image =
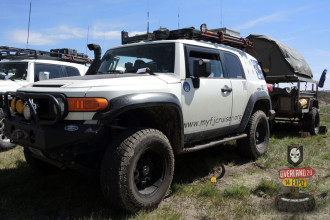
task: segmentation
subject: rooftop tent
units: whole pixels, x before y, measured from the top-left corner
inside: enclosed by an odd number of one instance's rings
[[[261,64],[265,74],[266,81],[271,83],[275,82],[288,81],[294,81],[299,80],[299,78],[310,79],[314,78],[312,72],[306,61],[300,53],[284,44],[276,40],[264,35],[249,35],[247,38],[253,42],[253,49],[249,50],[248,53],[255,57]]]

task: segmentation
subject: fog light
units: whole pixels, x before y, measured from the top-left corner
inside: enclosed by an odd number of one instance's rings
[[[31,118],[31,111],[29,106],[27,105],[25,105],[23,112],[24,117],[26,120],[30,120]]]
[[[16,110],[16,100],[13,98],[11,101],[11,109],[14,113]]]
[[[18,100],[16,103],[16,109],[19,114],[23,114],[24,108],[25,106],[22,100]]]

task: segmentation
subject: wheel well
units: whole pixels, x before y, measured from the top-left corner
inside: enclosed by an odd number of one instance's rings
[[[270,101],[268,100],[259,100],[255,103],[254,107],[253,112],[260,110],[264,112],[267,116],[269,109],[270,111]]]
[[[174,152],[177,152],[181,149],[182,121],[179,111],[175,107],[171,106],[154,106],[152,107],[148,107],[133,109],[127,111],[123,113],[114,119],[111,124],[115,124],[117,126],[125,128],[140,127],[145,127],[157,129],[161,131],[169,140]]]

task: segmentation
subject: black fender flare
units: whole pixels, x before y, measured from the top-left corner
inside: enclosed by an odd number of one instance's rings
[[[110,100],[110,109],[104,112],[99,112],[94,115],[93,120],[99,120],[105,123],[110,122],[118,116],[123,113],[130,110],[148,107],[167,106],[175,108],[178,115],[180,121],[178,123],[180,126],[180,134],[181,132],[180,138],[181,148],[183,145],[184,136],[183,123],[183,116],[182,111],[181,104],[178,98],[174,94],[168,93],[150,92],[152,93],[137,93],[120,96]]]
[[[256,102],[260,100],[267,100],[269,103],[269,110],[272,110],[272,104],[269,94],[265,91],[258,91],[251,95],[245,109],[238,131],[240,133],[244,132],[245,129],[253,112],[254,107]],[[268,115],[267,111],[266,114],[267,115]]]

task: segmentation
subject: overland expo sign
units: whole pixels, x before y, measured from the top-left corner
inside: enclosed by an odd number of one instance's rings
[[[312,177],[315,173],[315,171],[311,168],[296,168],[294,169],[280,169],[279,172],[279,177],[280,179],[289,178],[307,178]]]
[[[284,186],[293,187],[307,187],[307,179],[299,179],[287,178],[283,180],[282,183]]]

